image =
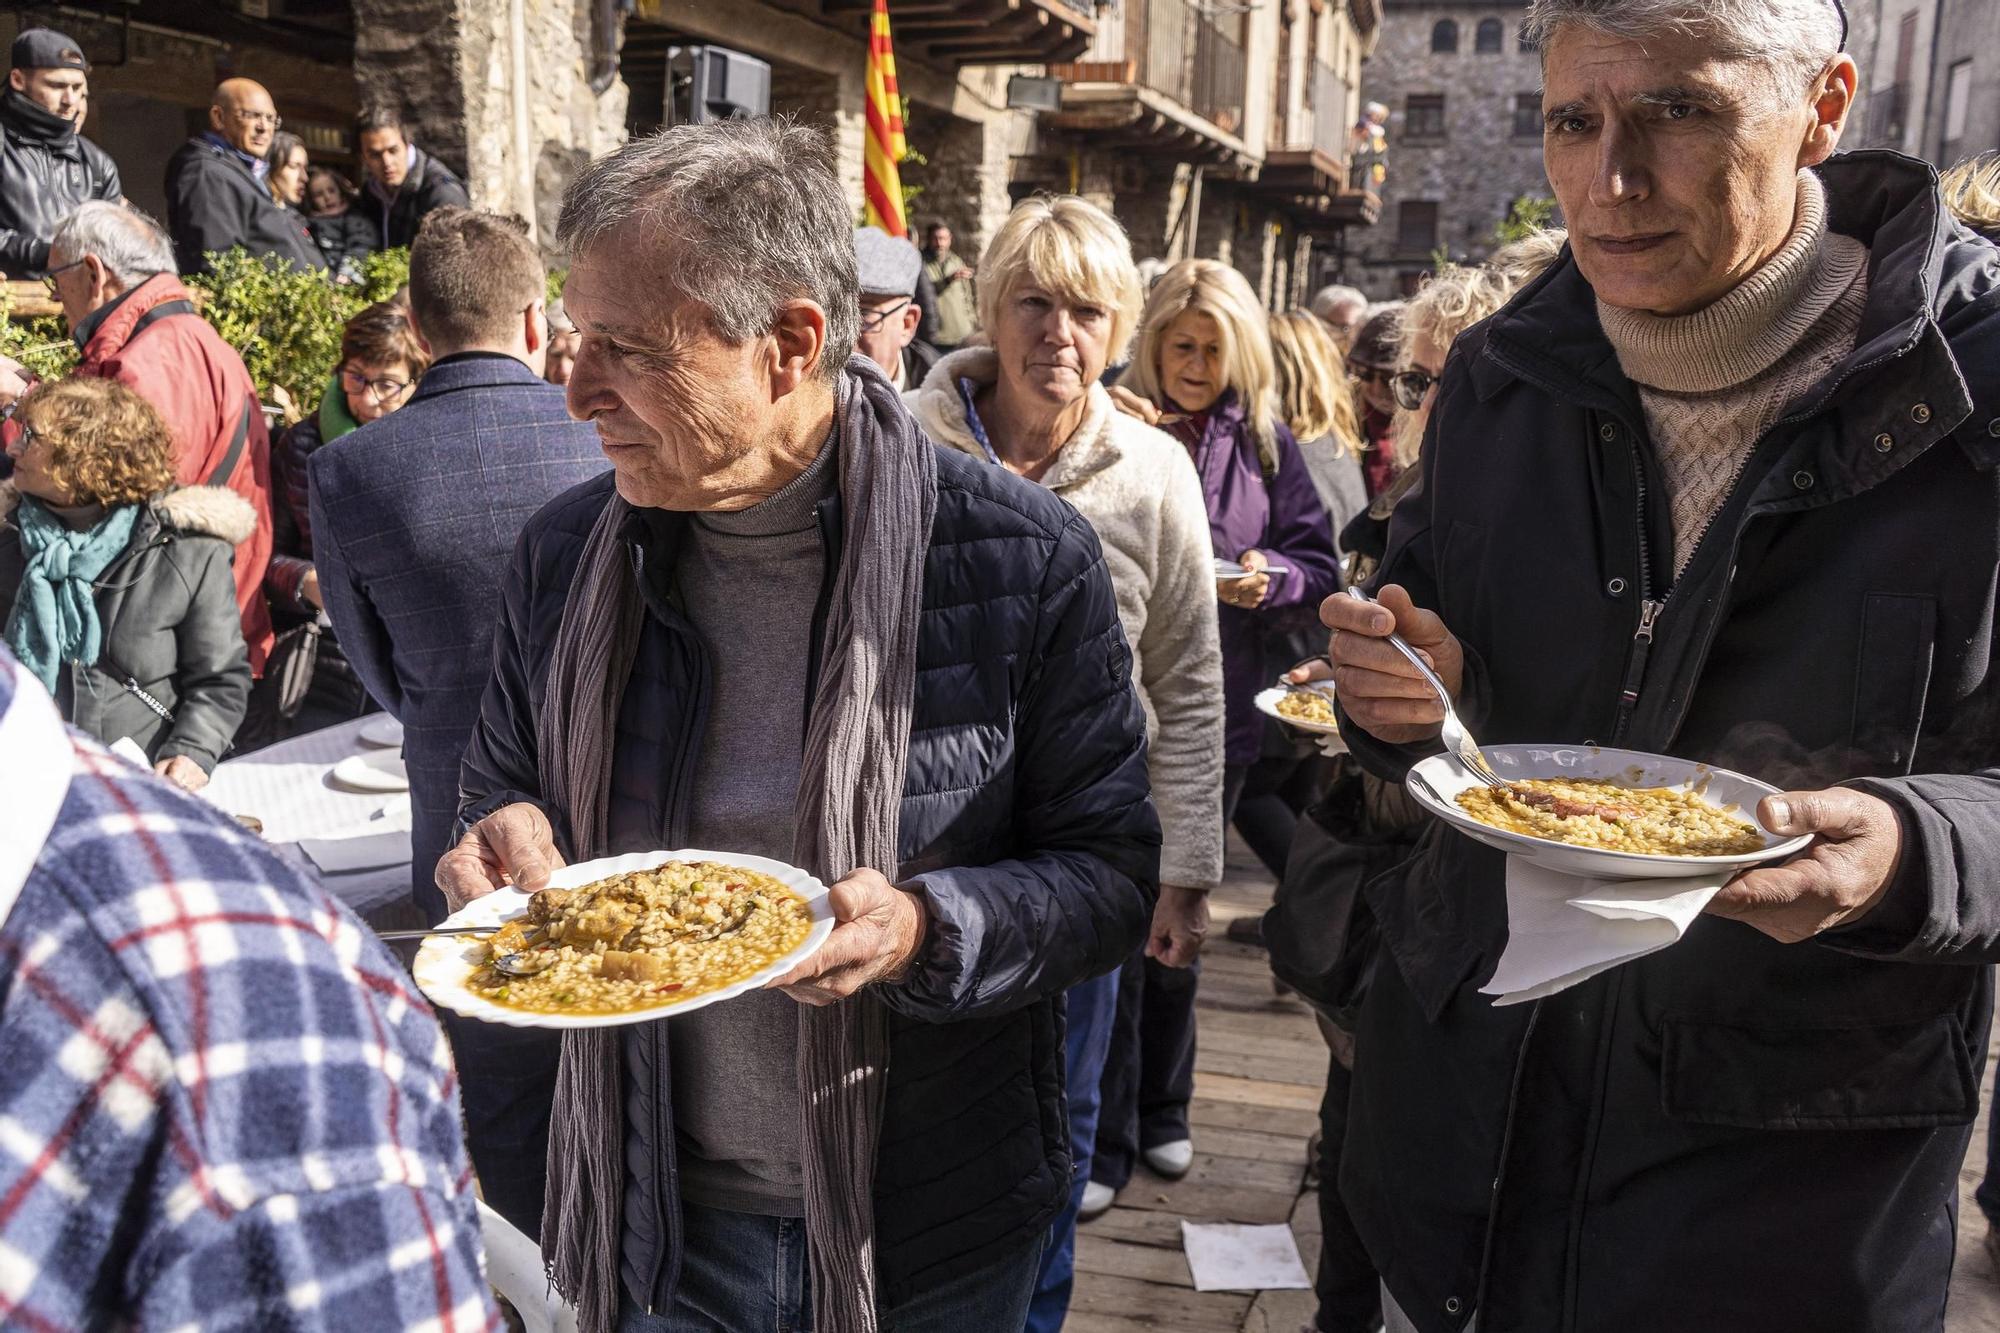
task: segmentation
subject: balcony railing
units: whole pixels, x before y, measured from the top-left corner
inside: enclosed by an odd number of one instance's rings
[[[1333,70],[1315,60],[1312,65],[1311,97],[1312,146],[1333,154],[1344,156],[1347,135],[1352,117],[1350,90],[1346,82]]]
[[[1907,123],[1910,90],[1907,84],[1901,82],[1870,92],[1868,136],[1871,146],[1899,146]]]
[[[1139,82],[1174,100],[1228,134],[1238,134],[1242,131],[1247,59],[1240,44],[1225,34],[1216,17],[1206,12],[1207,7],[1187,0],[1146,0],[1133,6],[1141,18],[1136,33],[1128,18],[1127,53],[1139,56]]]

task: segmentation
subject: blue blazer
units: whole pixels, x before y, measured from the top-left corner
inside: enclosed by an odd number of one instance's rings
[[[435,863],[447,848],[458,802],[459,769],[491,670],[501,582],[522,527],[547,501],[609,468],[592,427],[569,418],[563,393],[511,356],[476,353],[442,360],[427,372],[407,406],[317,450],[307,466],[315,561],[324,602],[345,654],[371,695],[403,723],[413,809],[413,896],[432,919],[443,916],[443,898],[433,885]]]

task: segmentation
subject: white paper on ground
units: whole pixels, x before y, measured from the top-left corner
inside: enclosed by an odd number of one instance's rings
[[[1730,876],[1726,872],[1679,879],[1606,880],[1561,874],[1509,855],[1506,876],[1509,939],[1494,975],[1480,990],[1496,997],[1495,1005],[1522,1003],[1554,994],[1610,968],[1675,944]]]
[[[1196,1291],[1305,1290],[1311,1286],[1289,1225],[1198,1224],[1181,1221],[1184,1248]]]
[[[326,874],[337,874],[409,864],[413,856],[410,830],[403,828],[335,839],[306,838],[299,841],[299,849]]]

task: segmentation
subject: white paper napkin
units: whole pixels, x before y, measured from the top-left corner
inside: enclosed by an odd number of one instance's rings
[[[1535,865],[1518,856],[1508,856],[1506,878],[1509,940],[1493,977],[1480,991],[1496,997],[1495,1005],[1522,1003],[1554,994],[1620,964],[1675,944],[1730,876],[1726,871],[1688,878],[1609,880],[1567,875]]]
[[[299,841],[299,848],[323,873],[336,874],[406,865],[412,860],[411,830],[405,827],[368,834],[331,839],[306,838]]]
[[[1197,1224],[1181,1221],[1184,1249],[1196,1291],[1306,1290],[1310,1285],[1292,1231],[1288,1225]]]
[[[153,765],[147,758],[143,749],[128,735],[113,742],[109,748],[112,754],[144,770],[151,771]]]

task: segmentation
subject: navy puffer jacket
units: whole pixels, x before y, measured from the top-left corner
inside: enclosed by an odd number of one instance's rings
[[[1144,938],[1156,890],[1160,832],[1147,787],[1143,722],[1108,574],[1089,524],[1049,492],[947,450],[939,450],[937,515],[926,565],[916,695],[900,825],[903,880],[926,897],[931,919],[925,952],[907,979],[877,991],[891,1012],[892,1051],[875,1195],[881,1301],[891,1305],[997,1260],[1048,1225],[1072,1179],[1063,1100],[1063,990],[1118,965]],[[641,577],[648,614],[617,724],[608,853],[684,845],[688,790],[707,708],[709,652],[669,597],[682,516],[651,509],[635,514],[624,534]],[[609,475],[575,488],[546,507],[525,529],[507,582],[493,677],[463,771],[464,820],[471,822],[511,801],[538,801],[536,723],[560,615],[587,535],[613,491]],[[679,1245],[665,1023],[653,1023],[650,1041],[628,1041],[629,1077],[649,1105],[628,1108],[628,1123],[656,1126],[652,1142],[627,1147],[655,1207],[627,1217],[643,1243],[626,1246],[626,1285],[643,1305],[664,1306],[677,1276]],[[842,533],[837,496],[817,513],[832,568]],[[569,850],[564,819],[551,810],[558,839]],[[634,1248],[651,1258],[633,1271]]]

